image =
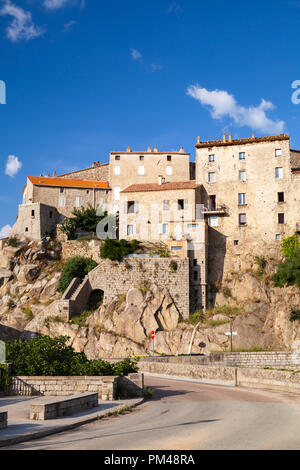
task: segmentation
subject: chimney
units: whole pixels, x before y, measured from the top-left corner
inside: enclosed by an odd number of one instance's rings
[[[53,172],[53,177],[56,177],[57,175],[56,171]]]
[[[152,151],[151,147],[149,146],[147,150],[147,152],[151,153]]]
[[[226,142],[226,135],[227,134],[223,133],[223,142]]]
[[[157,147],[154,147],[154,148],[153,152],[157,153],[158,151]]]
[[[163,176],[159,175],[158,178],[158,185],[162,185],[163,181]]]
[[[92,167],[95,167],[96,166],[96,162],[93,162],[92,165]]]
[[[184,148],[182,146],[180,149],[180,153],[184,153]]]
[[[129,146],[128,145],[127,150],[128,153],[131,152],[131,147]]]
[[[197,139],[197,144],[200,144],[201,140],[200,142],[200,136],[198,136]]]
[[[255,139],[255,135],[253,131],[252,134],[252,139]]]
[[[101,165],[100,161],[97,161],[97,167],[100,167]]]
[[[233,141],[232,140],[232,136],[230,131],[229,136],[229,142]]]

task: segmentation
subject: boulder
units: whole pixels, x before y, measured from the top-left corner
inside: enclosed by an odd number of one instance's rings
[[[13,272],[10,270],[3,268],[1,268],[0,271],[0,287],[6,283],[13,278]]]
[[[32,283],[38,276],[40,272],[40,267],[36,265],[32,264],[26,264],[22,266],[21,266],[19,272],[17,276],[18,281],[23,282]]]

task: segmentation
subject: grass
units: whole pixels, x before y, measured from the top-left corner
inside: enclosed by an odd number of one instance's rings
[[[29,320],[32,320],[34,316],[33,317],[33,313],[30,307],[28,306],[23,308],[22,309],[23,313],[27,315],[25,316],[27,316]]]

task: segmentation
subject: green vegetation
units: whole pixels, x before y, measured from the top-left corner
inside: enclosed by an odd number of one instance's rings
[[[293,258],[300,247],[300,238],[299,234],[295,233],[295,235],[290,237],[284,238],[282,241],[281,253],[287,258]]]
[[[292,310],[290,317],[290,321],[295,321],[300,320],[300,310],[294,310],[293,312]]]
[[[175,272],[174,273],[177,271],[178,267],[178,265],[176,261],[172,260],[169,265],[171,272]]]
[[[300,247],[294,250],[294,254],[290,257],[287,257],[283,262],[279,264],[277,271],[273,276],[274,285],[277,287],[283,287],[286,285],[290,286],[291,285],[296,285],[300,288]]]
[[[73,217],[69,218],[65,218],[61,225],[61,230],[67,235],[68,239],[74,239],[76,230],[80,230],[88,232],[96,233],[96,229],[98,224],[103,218],[108,217],[106,212],[102,215],[97,215],[97,210],[90,205],[86,208],[74,208],[72,213]]]
[[[165,258],[170,257],[170,253],[168,247],[164,243],[160,243],[159,247],[154,251],[150,253],[150,257],[151,256],[159,255],[161,258]]]
[[[265,269],[267,264],[267,260],[262,256],[256,256],[255,258],[257,263],[259,267],[259,268],[257,272],[258,277],[262,277],[265,271]]]
[[[17,237],[15,236],[13,236],[9,238],[7,242],[7,245],[13,247],[17,247],[19,245],[19,241]]]
[[[137,372],[137,360],[125,359],[119,362],[114,363],[110,363],[103,360],[88,360],[84,353],[76,353],[72,347],[67,345],[68,337],[61,336],[56,338],[51,338],[48,336],[38,336],[30,341],[26,341],[21,339],[6,342],[6,361],[12,364],[12,375],[44,376],[111,376],[123,376],[133,372]]]
[[[7,366],[3,364],[0,364],[0,392],[2,392],[6,390],[9,384],[9,379]]]
[[[119,240],[115,240],[107,238],[101,245],[100,250],[100,254],[102,258],[119,261],[120,262],[123,258],[129,254],[133,254],[136,251],[140,244],[140,242],[136,240],[128,241],[124,239]]]
[[[73,278],[77,277],[82,279],[93,269],[97,266],[97,263],[91,258],[77,256],[69,259],[63,267],[59,286],[58,291],[63,293],[67,288],[70,284]]]
[[[33,318],[33,313],[30,307],[28,306],[23,308],[22,309],[23,313],[27,315],[29,320],[32,320]]]

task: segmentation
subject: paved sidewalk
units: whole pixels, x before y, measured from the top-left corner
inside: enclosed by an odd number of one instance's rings
[[[28,397],[10,396],[8,397],[0,397],[0,411],[8,411],[8,426],[5,430],[0,430],[0,447],[43,437],[52,434],[68,430],[87,423],[91,422],[112,412],[120,411],[128,407],[134,407],[143,401],[143,398],[115,401],[99,401],[99,406],[70,416],[50,420],[40,421],[29,420],[29,406],[42,397]]]

